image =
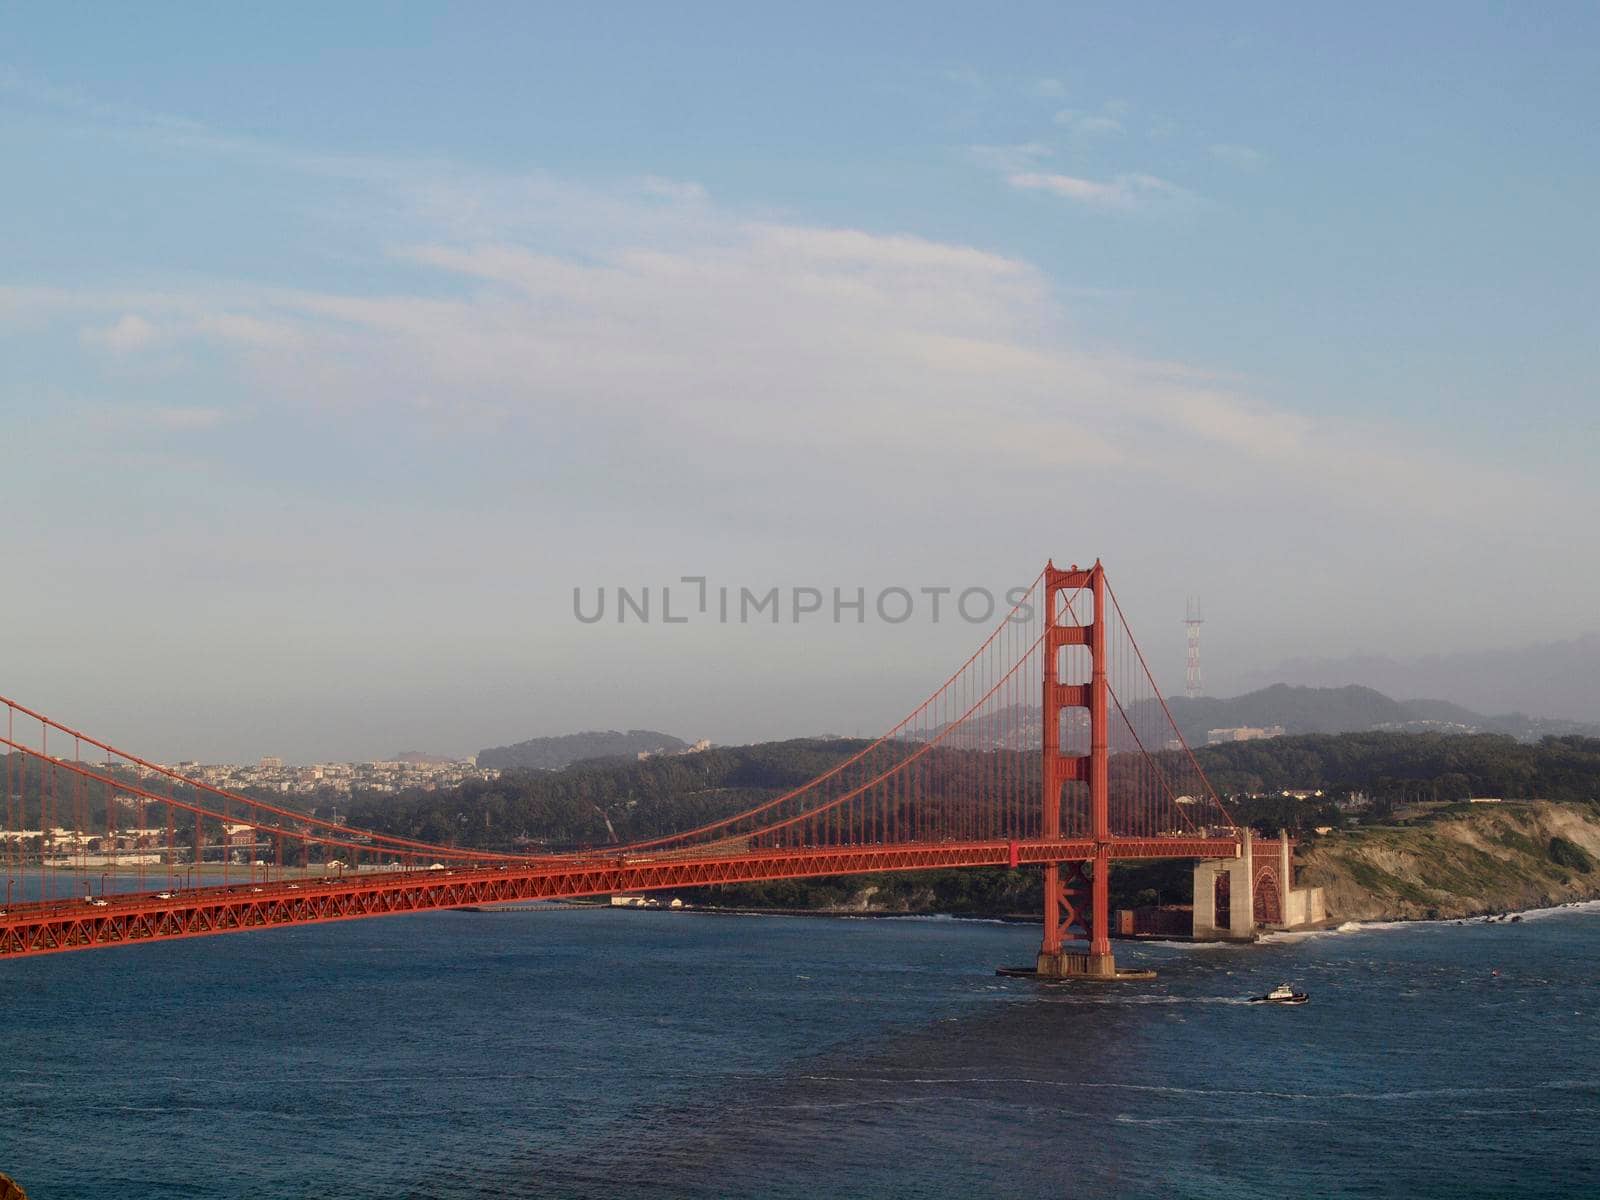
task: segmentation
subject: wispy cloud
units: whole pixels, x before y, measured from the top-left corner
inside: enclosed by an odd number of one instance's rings
[[[709,194],[704,186],[696,182],[675,180],[652,175],[642,179],[642,188],[647,194],[682,203],[702,203],[709,199]]]
[[[169,406],[150,409],[144,414],[149,423],[164,430],[177,431],[193,431],[213,429],[224,423],[226,416],[222,409],[211,407],[195,407]]]
[[[1226,143],[1216,143],[1209,146],[1209,153],[1218,160],[1233,166],[1245,169],[1256,169],[1265,163],[1265,157],[1260,151],[1245,145]]]
[[[119,436],[130,434],[150,433],[161,434],[202,432],[217,429],[229,421],[229,413],[219,406],[197,405],[121,403],[96,405],[84,412],[85,427]]]
[[[997,499],[1051,478],[1065,465],[1185,489],[1198,504],[1209,490],[1269,497],[1290,486],[1338,505],[1377,506],[1437,519],[1488,512],[1528,487],[1477,467],[1471,502],[1450,486],[1461,464],[1404,448],[1389,431],[1361,429],[1272,406],[1195,368],[1097,352],[1068,336],[1056,289],[1031,263],[969,246],[905,235],[746,220],[727,214],[729,224],[711,241],[687,224],[674,235],[576,259],[509,242],[425,242],[396,251],[403,260],[481,288],[413,289],[379,295],[237,287],[220,313],[217,294],[196,295],[186,309],[170,292],[151,293],[145,321],[160,336],[135,340],[127,355],[204,341],[231,353],[232,390],[262,418],[285,406],[365,427],[538,445],[556,432],[565,446],[604,445],[606,455],[638,464],[625,486],[645,494],[691,475],[704,488],[741,487],[742,463],[760,462],[771,478],[818,474],[893,505],[921,495],[929,473],[975,471],[992,480]],[[219,406],[138,408],[138,424],[171,432],[211,430],[228,419]],[[1094,204],[1120,185],[1079,181],[1050,188]],[[1204,446],[1210,483],[1193,483],[1195,446]],[[95,312],[106,302],[84,293],[76,309]],[[140,312],[139,297],[118,291],[114,302]]]
[[[80,330],[79,339],[84,345],[127,357],[158,347],[194,340],[220,342],[243,348],[289,349],[298,338],[293,324],[278,316],[218,309],[196,296],[134,294],[123,296],[113,294],[100,297],[101,304],[114,307],[120,299],[139,305],[143,311],[123,313],[108,325],[90,324]],[[75,297],[57,297],[54,305],[66,311],[82,311],[83,295]]]
[[[1015,189],[1042,192],[1090,206],[1110,209],[1131,210],[1145,206],[1154,201],[1188,202],[1195,198],[1187,189],[1155,176],[1141,173],[1120,174],[1105,182],[1062,174],[1029,171],[1007,174],[1007,183]]]
[[[688,473],[712,488],[757,461],[771,474],[818,472],[889,497],[921,497],[932,466],[980,471],[1000,489],[1032,487],[1064,462],[1190,487],[1194,444],[1207,445],[1218,486],[1272,497],[1289,482],[1342,503],[1419,506],[1418,460],[1392,431],[1369,431],[1271,406],[1189,367],[1108,353],[1072,335],[1065,288],[1032,263],[975,246],[899,233],[773,221],[718,205],[701,186],[650,176],[609,188],[542,174],[494,174],[433,162],[306,154],[216,138],[203,153],[267,157],[306,179],[357,179],[372,192],[371,212],[405,216],[373,274],[399,261],[418,270],[385,293],[270,287],[241,280],[140,289],[0,290],[0,336],[27,336],[42,321],[74,329],[116,369],[142,355],[175,352],[180,370],[218,370],[231,395],[264,417],[286,407],[365,427],[371,422],[538,444],[594,445],[644,464],[629,487],[669,487]],[[1131,211],[1193,201],[1187,189],[1153,174],[1127,173],[1099,179],[1043,170],[1052,148],[1033,142],[969,149],[1011,187],[1103,211]],[[152,405],[141,410],[148,426],[176,431],[214,428],[226,419],[220,405]],[[1475,467],[1477,511],[1513,490]],[[1447,482],[1461,467],[1435,455],[1439,494],[1465,504]],[[140,136],[174,136],[158,123]]]
[[[107,125],[127,126],[176,134],[203,133],[204,127],[197,122],[172,115],[147,111],[134,106],[109,104],[79,89],[59,86],[30,76],[7,64],[0,64],[0,92],[23,104],[42,109],[68,113]]]
[[[948,69],[942,73],[945,80],[962,88],[974,91],[982,91],[986,86],[985,79],[979,71],[969,65],[963,65],[958,67]]]
[[[1103,114],[1095,114],[1072,110],[1063,110],[1056,113],[1053,119],[1054,123],[1081,137],[1099,137],[1120,134],[1125,130],[1122,122],[1114,116]]]
[[[132,313],[123,315],[109,326],[88,328],[83,331],[81,336],[85,344],[102,347],[120,354],[132,353],[149,347],[160,339],[160,330],[154,323],[142,316]]]
[[[1031,170],[1040,162],[1053,156],[1056,151],[1050,146],[1038,140],[1025,143],[993,145],[974,145],[966,148],[971,159],[982,168],[1003,173],[1019,172]]]

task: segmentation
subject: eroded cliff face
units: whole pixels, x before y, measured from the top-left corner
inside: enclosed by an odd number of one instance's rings
[[[1600,898],[1600,809],[1584,806],[1536,801],[1478,806],[1416,826],[1339,832],[1308,844],[1300,858],[1299,884],[1324,887],[1329,916],[1341,920],[1449,918],[1554,905],[1570,901]]]

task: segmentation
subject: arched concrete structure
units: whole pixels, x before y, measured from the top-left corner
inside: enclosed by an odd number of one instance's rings
[[[1265,865],[1257,870],[1252,899],[1253,917],[1256,925],[1270,927],[1284,924],[1282,898],[1276,868]]]
[[[1251,837],[1241,838],[1240,851],[1234,859],[1202,860],[1194,865],[1193,937],[1207,940],[1251,940],[1260,928],[1283,929],[1319,923],[1327,918],[1322,888],[1294,888],[1290,846],[1287,831],[1280,833],[1275,853],[1259,853],[1267,846]],[[1219,887],[1225,878],[1228,903],[1225,912],[1218,903]]]

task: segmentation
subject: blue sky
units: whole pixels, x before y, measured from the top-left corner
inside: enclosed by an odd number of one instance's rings
[[[573,586],[660,584],[694,572],[754,586],[1003,585],[1032,578],[1041,559],[1104,556],[1169,687],[1180,682],[1183,595],[1204,595],[1212,690],[1295,655],[1429,652],[1568,637],[1594,629],[1600,177],[1600,20],[1591,6],[1077,7],[677,6],[282,6],[250,12],[30,9],[0,28],[0,488],[17,530],[6,601],[27,642],[10,647],[4,691],[168,757],[370,757],[411,744],[448,752],[579,726],[648,725],[723,740],[892,725],[976,639],[971,626],[578,629],[569,614]]]

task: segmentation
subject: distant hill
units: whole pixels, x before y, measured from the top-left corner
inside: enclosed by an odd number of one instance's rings
[[[1171,698],[1167,704],[1185,739],[1192,745],[1206,745],[1209,730],[1221,728],[1281,726],[1285,734],[1333,734],[1365,731],[1506,734],[1525,741],[1542,737],[1571,735],[1600,736],[1600,726],[1581,722],[1528,717],[1520,712],[1489,717],[1448,701],[1429,699],[1398,701],[1372,688],[1355,685],[1339,687],[1305,687],[1280,683],[1232,698]]]
[[[1165,703],[1186,742],[1192,747],[1206,746],[1210,730],[1281,727],[1284,735],[1364,733],[1504,734],[1526,743],[1553,736],[1600,737],[1600,724],[1529,716],[1518,712],[1489,716],[1441,699],[1396,700],[1372,688],[1356,685],[1321,688],[1278,683],[1235,697],[1168,698]],[[1011,705],[1001,711],[981,714],[948,733],[944,724],[928,733],[951,749],[1037,749],[1040,744],[1040,711],[1037,706]],[[1158,701],[1148,700],[1131,705],[1129,714],[1136,730],[1166,728]],[[1113,753],[1136,748],[1122,722],[1114,718],[1109,733]]]
[[[1168,700],[1168,707],[1185,738],[1192,745],[1205,745],[1209,729],[1246,726],[1262,727],[1281,726],[1286,734],[1358,732],[1388,725],[1399,725],[1411,718],[1404,705],[1370,688],[1353,685],[1337,688],[1296,687],[1280,683],[1233,698],[1202,697],[1193,699],[1175,697]]]
[[[419,787],[397,792],[364,792],[352,797],[345,811],[352,826],[428,841],[512,850],[533,842],[559,846],[600,845],[689,829],[783,794],[838,764],[868,743],[844,739],[802,739],[785,742],[709,749],[701,753],[656,755],[644,760],[619,756],[575,762],[568,769],[512,771],[495,779],[470,778],[458,786],[429,790]],[[532,740],[559,745],[591,738],[643,737],[651,746],[678,741],[665,735],[635,730]]]
[[[1400,702],[1412,721],[1429,721],[1446,724],[1479,725],[1491,719],[1450,701],[1433,699],[1417,699]]]
[[[1324,687],[1359,681],[1391,696],[1430,696],[1443,698],[1477,712],[1517,712],[1563,716],[1574,722],[1600,722],[1600,633],[1592,633],[1567,641],[1402,659],[1365,655],[1334,659],[1297,659],[1282,664],[1245,682],[1278,681]]]
[[[557,770],[583,760],[618,758],[634,759],[641,753],[656,754],[677,752],[690,748],[688,743],[674,736],[650,730],[630,730],[623,732],[613,731],[589,731],[551,737],[533,738],[510,745],[483,749],[477,756],[478,766],[499,769]]]

